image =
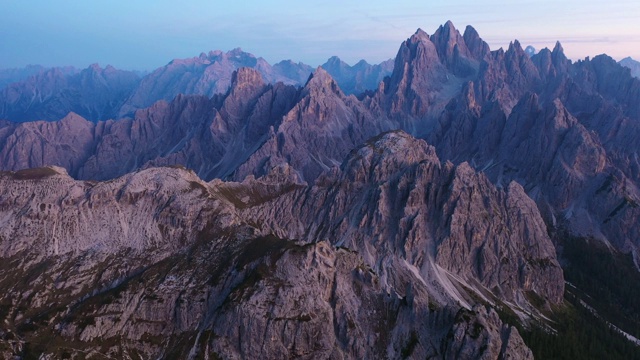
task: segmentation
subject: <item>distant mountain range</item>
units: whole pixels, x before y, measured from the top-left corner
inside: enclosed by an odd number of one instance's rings
[[[72,67],[47,69],[39,66],[32,66],[22,69],[0,70],[0,118],[18,122],[38,120],[57,120],[72,112],[94,121],[131,117],[136,110],[148,107],[160,100],[170,101],[179,94],[212,96],[226,93],[230,86],[233,72],[242,67],[254,68],[259,71],[265,82],[274,84],[280,82],[286,85],[304,85],[314,69],[302,63],[295,63],[289,60],[270,65],[264,59],[256,57],[239,49],[235,49],[228,52],[214,51],[189,59],[178,59],[141,77],[135,72],[118,70],[108,66],[105,70],[94,64],[83,70],[77,70]],[[362,60],[352,67],[333,56],[323,67],[335,78],[347,94],[356,94],[375,89],[380,81],[393,70],[393,61],[389,60],[378,65],[371,65]]]
[[[46,68],[42,66],[36,65],[30,65],[23,68],[4,69],[0,69],[0,89],[5,88],[8,84],[24,80],[29,77],[45,70]]]
[[[83,70],[79,71],[73,68],[54,68],[42,70],[21,81],[8,84],[4,89],[0,90],[0,119],[10,119],[17,122],[40,120],[54,120],[64,117],[70,112],[75,112],[89,119],[108,119],[116,117],[117,111],[124,103],[133,89],[140,82],[138,76],[133,72],[118,70],[109,66],[104,69],[100,68],[96,63]]]
[[[632,76],[637,77],[635,78],[640,78],[640,62],[639,62],[635,60],[630,57],[629,57],[622,59],[619,63],[623,66],[629,68],[631,71]]]
[[[640,273],[640,79],[607,55],[571,62],[560,45],[527,53],[516,39],[505,49],[492,50],[471,25],[461,33],[448,21],[431,35],[420,29],[400,44],[394,63],[346,65],[336,57],[314,70],[289,61],[273,65],[239,50],[207,53],[192,59],[176,60],[140,79],[136,74],[96,66],[66,74],[58,69],[46,70],[5,88],[0,95],[5,120],[0,126],[0,356],[32,358],[131,357],[157,358],[504,359],[638,358],[640,354]],[[25,121],[31,109],[55,121]]]

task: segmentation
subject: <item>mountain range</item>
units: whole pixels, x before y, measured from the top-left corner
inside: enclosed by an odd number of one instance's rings
[[[259,72],[265,82],[273,84],[280,82],[287,85],[304,85],[313,71],[313,67],[288,60],[271,65],[264,60],[237,48],[228,52],[214,51],[189,59],[177,59],[143,76],[138,72],[118,70],[108,65],[104,70],[95,64],[81,71],[72,67],[50,68],[31,66],[21,69],[0,70],[0,118],[16,122],[40,120],[55,121],[73,112],[93,122],[134,116],[136,110],[147,108],[160,100],[170,101],[178,95],[203,95],[208,97],[226,93],[230,86],[234,71],[243,67],[254,68]],[[392,71],[393,61],[389,60],[378,65],[371,65],[362,60],[352,67],[333,56],[322,66],[339,82],[346,93],[359,93],[376,88],[378,83]]]
[[[96,67],[66,74],[54,68],[5,87],[0,96],[3,120],[0,124],[0,254],[3,258],[0,285],[0,353],[8,356],[188,358],[491,358],[638,358],[640,310],[628,302],[640,289],[637,265],[640,241],[640,80],[606,54],[572,63],[558,42],[553,49],[526,52],[516,39],[505,49],[491,50],[471,25],[461,33],[449,21],[430,35],[419,29],[401,44],[393,63],[347,65],[335,57],[316,69],[286,61],[273,65],[239,50],[209,53],[193,59],[176,60],[140,79],[136,74]],[[605,274],[624,273],[630,280],[622,286]],[[583,254],[598,254],[585,262]],[[567,328],[564,323],[588,325]],[[33,116],[52,121],[31,121]]]

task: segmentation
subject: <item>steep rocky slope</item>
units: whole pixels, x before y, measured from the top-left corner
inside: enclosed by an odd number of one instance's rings
[[[493,187],[486,178],[464,165],[441,164],[430,146],[402,132],[391,132],[374,139],[352,152],[342,165],[324,174],[314,186],[297,183],[290,168],[277,168],[267,176],[238,183],[203,182],[191,171],[174,168],[153,168],[102,183],[75,181],[59,168],[42,168],[2,174],[0,251],[2,258],[2,350],[4,354],[67,356],[136,356],[174,358],[218,355],[224,358],[286,357],[361,358],[385,355],[391,358],[468,356],[532,358],[516,329],[503,324],[493,308],[511,308],[526,319],[539,313],[529,300],[533,293],[549,305],[561,301],[564,283],[555,252],[534,204],[515,183],[506,192]]]

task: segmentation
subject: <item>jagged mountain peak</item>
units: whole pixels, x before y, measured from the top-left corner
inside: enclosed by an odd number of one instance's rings
[[[101,72],[103,70],[99,64],[97,63],[92,63],[85,69],[87,70],[91,70],[97,72]]]
[[[307,82],[304,87],[303,92],[303,96],[307,95],[314,92],[322,92],[326,94],[332,93],[341,97],[344,96],[336,81],[333,78],[322,66],[318,66],[314,72],[310,76]]]
[[[560,42],[561,41],[557,41],[554,47],[552,52],[552,56],[554,64],[559,71],[566,72],[567,69],[571,62],[566,56],[563,48]]]
[[[452,21],[448,20],[445,24],[439,26],[435,33],[429,38],[433,41],[436,41],[436,39],[441,39],[447,41],[456,41],[462,37],[452,22]]]
[[[79,115],[74,112],[69,112],[66,116],[58,121],[62,124],[66,124],[72,126],[77,123],[80,122],[89,122],[85,118],[80,115]]]
[[[441,26],[441,28],[445,28],[450,30],[448,31],[457,31],[452,21],[451,20],[447,20],[444,25]]]
[[[254,68],[244,67],[240,67],[239,69],[233,72],[231,82],[231,89],[232,89],[249,85],[252,86],[264,86],[264,81],[260,72]]]
[[[365,67],[370,65],[366,60],[362,59],[361,58],[354,66],[353,64],[353,68],[360,68]]]
[[[434,65],[439,63],[437,50],[434,44],[430,39],[428,34],[420,29],[417,29],[416,33],[402,43],[396,57],[394,71],[392,77],[402,76],[402,74],[408,70],[404,68],[410,63],[422,67],[427,67],[430,65]]]
[[[332,56],[323,64],[321,66],[323,69],[332,74],[339,75],[345,75],[352,71],[352,67],[345,62],[341,60],[338,56]]]
[[[285,59],[287,60],[282,60],[275,64],[274,65],[274,66],[278,65],[285,66],[296,66],[294,65],[303,66],[309,66],[301,62],[296,62],[290,59]]]
[[[640,78],[640,62],[639,62],[635,60],[631,57],[627,57],[619,61],[619,64],[630,69],[631,73],[631,75],[637,78]]]
[[[482,59],[489,55],[490,51],[489,45],[484,41],[481,38],[477,31],[471,25],[467,25],[463,34],[463,38],[467,47],[472,55],[478,60]]]
[[[338,56],[333,56],[326,61],[322,66],[334,79],[339,84],[342,91],[346,94],[360,94],[368,90],[376,89],[382,80],[391,73],[392,69],[386,61],[380,64],[372,65],[363,60],[361,60],[352,66],[343,61]]]
[[[520,40],[515,39],[514,41],[511,41],[507,50],[507,53],[511,52],[515,53],[519,55],[523,54],[527,55],[526,54],[519,41]]]
[[[431,38],[437,49],[439,57],[442,62],[453,74],[465,77],[475,73],[477,66],[476,59],[468,48],[463,37],[450,20],[447,23],[439,27]]]
[[[266,85],[261,74],[257,69],[246,67],[242,67],[233,72],[231,83],[228,94],[224,101],[222,113],[227,114],[232,114],[236,117],[240,116],[244,117],[248,116],[247,112],[250,111],[250,107],[246,105],[253,103],[264,92]],[[231,126],[229,123],[227,126]]]
[[[430,40],[430,38],[429,34],[420,28],[418,28],[413,35],[412,34],[408,40],[409,41],[413,42],[420,41]]]
[[[455,27],[453,23],[449,19],[444,25],[440,25],[433,35],[430,37],[432,41],[434,41],[455,42],[459,41],[462,37],[459,32]]]
[[[555,45],[552,51],[553,54],[564,54],[564,50],[560,42],[561,41],[556,41]]]
[[[228,51],[226,54],[229,56],[235,56],[246,55],[250,56],[255,57],[254,55],[243,51],[241,47],[237,47],[233,49]]]
[[[334,65],[345,64],[338,56],[334,55],[335,56],[331,56],[327,61],[326,64]]]

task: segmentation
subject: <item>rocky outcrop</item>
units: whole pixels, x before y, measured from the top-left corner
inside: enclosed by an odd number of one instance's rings
[[[453,339],[446,347],[444,358],[455,359],[534,359],[532,352],[525,346],[524,342],[514,327],[502,324],[498,315],[493,309],[477,306],[472,311],[462,310],[456,315],[456,321],[448,336]]]

